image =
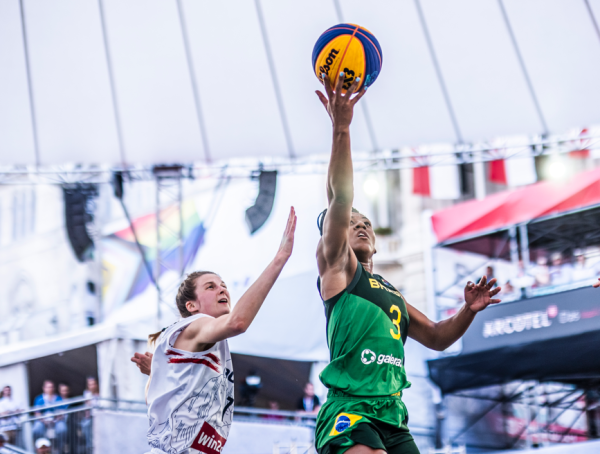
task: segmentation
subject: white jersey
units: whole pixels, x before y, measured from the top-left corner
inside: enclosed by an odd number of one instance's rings
[[[216,454],[220,453],[227,439],[233,415],[234,389],[234,379],[231,358],[227,341],[220,341],[206,351],[194,353],[174,348],[175,340],[191,322],[209,315],[199,314],[181,320],[167,328],[158,339],[151,366],[151,375],[147,395],[149,423],[148,442],[151,447],[169,454]]]

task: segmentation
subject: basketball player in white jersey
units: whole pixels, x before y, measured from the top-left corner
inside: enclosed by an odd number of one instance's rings
[[[149,422],[148,439],[152,454],[219,454],[227,439],[233,415],[234,389],[234,376],[227,339],[245,332],[253,320],[292,252],[296,222],[295,212],[292,206],[280,247],[274,259],[251,287],[247,290],[233,309],[226,285],[217,274],[210,272],[192,272],[180,286],[176,300],[182,319],[159,333],[149,337],[156,345],[153,356],[136,354],[132,361],[136,363],[142,372],[147,371],[150,375],[147,392]],[[151,364],[149,369],[147,362],[150,358]]]

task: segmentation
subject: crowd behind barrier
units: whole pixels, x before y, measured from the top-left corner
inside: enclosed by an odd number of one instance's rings
[[[565,257],[559,252],[554,252],[549,255],[538,253],[535,262],[526,267],[523,261],[519,260],[517,268],[513,275],[504,283],[502,292],[504,296],[503,301],[510,301],[564,291],[590,284],[600,275],[600,257],[597,253],[591,254],[585,254],[581,251],[577,251],[572,257]],[[488,273],[493,273],[493,268],[488,266]]]
[[[30,408],[25,403],[17,401],[13,396],[11,386],[4,386],[0,400],[0,433],[6,444],[22,448],[33,446],[37,452],[52,454],[70,453],[75,454],[87,454],[92,452],[92,417],[91,410],[95,400],[99,398],[99,390],[97,380],[88,376],[83,396],[73,399],[71,395],[70,386],[65,383],[59,383],[57,393],[55,384],[50,380],[45,380],[42,387],[42,393],[34,398],[34,405]],[[30,434],[31,443],[27,443],[26,434]]]
[[[42,388],[42,393],[35,397],[33,407],[14,399],[11,386],[4,386],[0,400],[0,454],[11,453],[31,453],[32,448],[36,454],[93,454],[93,430],[92,421],[95,410],[109,410],[130,411],[146,413],[146,402],[129,401],[100,398],[98,384],[95,378],[89,376],[83,396],[71,398],[69,385],[60,382],[57,393],[55,383],[45,379]],[[307,383],[294,411],[280,411],[278,402],[269,400],[268,409],[240,406],[236,407],[236,418],[258,420],[267,423],[290,423],[313,427],[320,406],[320,402],[311,383]]]

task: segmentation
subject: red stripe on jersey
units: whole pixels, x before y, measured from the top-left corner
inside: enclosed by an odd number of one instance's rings
[[[182,357],[178,358],[170,358],[168,362],[171,363],[192,363],[205,365],[215,371],[215,372],[220,373],[220,371],[217,366],[214,365],[208,361],[204,359],[200,358],[189,358]]]
[[[166,355],[170,355],[183,356],[183,354],[181,353],[176,352],[172,350],[167,350],[166,353]]]
[[[202,355],[209,358],[213,361],[218,365],[220,365],[220,359],[215,355],[211,353],[207,353],[209,354]]]

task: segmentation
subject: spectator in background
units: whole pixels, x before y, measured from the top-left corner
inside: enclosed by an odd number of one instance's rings
[[[583,281],[589,279],[593,279],[596,273],[592,267],[588,267],[585,255],[581,253],[582,254],[577,255],[576,258],[575,264],[572,271],[573,275],[573,281],[576,282]]]
[[[518,266],[516,274],[512,279],[511,282],[515,288],[519,290],[521,298],[527,298],[527,293],[526,289],[534,285],[535,281],[535,278],[529,274],[522,259],[518,260]]]
[[[98,383],[95,377],[88,376],[86,380],[86,388],[83,393],[84,398],[88,399],[85,404],[87,406],[95,404],[100,395]],[[86,452],[92,448],[92,422],[90,410],[87,410],[80,424],[85,444]]]
[[[2,416],[8,414],[24,410],[26,406],[15,400],[12,395],[12,388],[9,386],[5,386],[2,391],[2,397],[0,400],[0,432],[3,432],[7,438],[7,443],[15,444],[19,420],[18,416],[2,418]]]
[[[271,400],[268,403],[269,410],[278,411],[280,410],[279,403],[276,401]],[[271,420],[281,420],[285,419],[284,416],[275,414],[269,414],[264,417],[264,419]]]
[[[567,284],[572,281],[572,265],[569,263],[563,263],[563,258],[561,252],[554,252],[551,256],[551,265],[549,269],[551,284],[555,286]]]
[[[488,265],[486,268],[486,277],[489,283],[494,277],[494,270],[492,266]],[[494,287],[498,286],[497,285],[497,282],[495,282],[493,286]]]
[[[299,400],[297,405],[297,409],[309,413],[317,413],[320,408],[320,403],[319,398],[315,395],[314,391],[314,387],[312,383],[308,382],[304,388],[304,394]]]
[[[59,383],[58,387],[60,399],[64,401],[71,399],[70,392],[70,387],[68,384],[64,383]],[[65,410],[69,408],[68,404],[65,405],[58,408],[61,410]]]
[[[51,441],[46,438],[40,438],[36,440],[35,444],[36,450],[36,454],[51,454]]]
[[[96,378],[89,376],[86,380],[86,388],[83,393],[83,396],[87,399],[94,399],[98,398],[100,394],[99,391],[99,386],[97,381]]]
[[[66,424],[64,420],[57,420],[52,416],[56,409],[49,409],[42,411],[37,411],[34,415],[39,416],[45,415],[49,417],[36,420],[33,425],[33,434],[34,440],[46,437],[47,430],[53,428],[56,439],[58,442],[64,441],[67,429]],[[35,398],[34,403],[34,407],[40,407],[62,402],[63,399],[55,393],[55,386],[53,382],[49,380],[45,380],[43,384],[43,393]]]
[[[547,257],[541,255],[537,257],[536,265],[533,271],[533,275],[535,279],[535,287],[541,287],[548,286],[550,283],[550,275],[548,265],[547,266],[548,261]]]

